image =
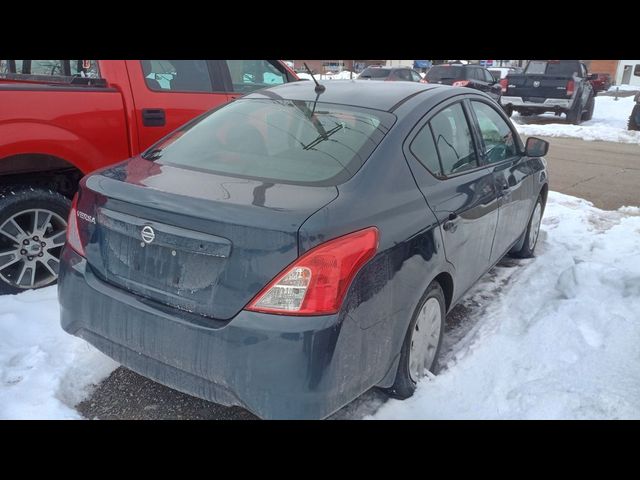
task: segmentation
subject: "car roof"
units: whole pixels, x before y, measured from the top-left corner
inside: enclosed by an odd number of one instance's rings
[[[315,83],[310,80],[288,83],[257,91],[242,98],[264,98],[308,101],[313,102],[317,98],[319,102],[339,104],[388,111],[392,111],[396,105],[401,104],[407,99],[422,92],[447,88],[440,85],[415,82],[372,82],[353,80],[331,80],[318,83],[325,85],[325,90],[318,96],[315,90]]]

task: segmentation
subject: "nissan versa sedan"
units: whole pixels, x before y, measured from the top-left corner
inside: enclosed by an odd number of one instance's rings
[[[411,396],[421,378],[434,368],[442,338],[446,314],[475,282],[507,253],[524,258],[533,256],[547,196],[546,142],[530,137],[525,146],[501,108],[485,94],[465,88],[407,82],[332,81],[316,87],[313,82],[298,82],[261,90],[201,116],[134,158],[84,177],[69,216],[68,239],[62,253],[59,282],[62,326],[134,371],[176,389],[220,404],[241,406],[263,418],[325,418],[372,387],[381,387],[400,399]]]

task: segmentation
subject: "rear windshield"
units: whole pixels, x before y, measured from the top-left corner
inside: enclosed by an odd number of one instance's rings
[[[219,174],[283,183],[314,185],[336,185],[349,179],[363,164],[393,124],[395,116],[386,112],[338,105],[291,100],[239,99],[210,113],[147,150],[143,156],[163,164],[171,164]]]
[[[525,74],[539,74],[550,75],[571,76],[580,72],[580,67],[579,62],[568,62],[534,61],[530,61],[526,69]]]
[[[431,83],[437,82],[443,80],[460,79],[464,79],[464,68],[461,66],[433,66],[428,72],[426,76],[427,81]]]
[[[358,76],[361,78],[386,78],[390,75],[391,71],[390,69],[372,68],[367,68]]]

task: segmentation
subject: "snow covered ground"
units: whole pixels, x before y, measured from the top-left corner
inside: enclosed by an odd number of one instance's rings
[[[0,296],[0,419],[77,419],[81,417],[73,407],[89,394],[91,386],[98,383],[116,368],[117,364],[83,341],[64,332],[60,326],[56,286],[12,296],[8,295]]]
[[[441,368],[436,377],[421,382],[414,397],[404,401],[388,400],[374,391],[348,407],[337,417],[366,418],[640,418],[640,244],[640,207],[624,207],[617,211],[601,211],[584,200],[551,191],[535,259],[506,260],[486,275],[456,310],[464,315],[453,315],[443,346]],[[60,330],[55,286],[0,298],[0,419],[39,418],[81,418],[72,406],[88,396],[92,386],[107,376],[118,365],[84,342]]]
[[[634,96],[629,96],[616,100],[611,96],[597,95],[593,118],[578,125],[569,124],[566,120],[564,115],[556,117],[552,114],[546,114],[537,116],[523,117],[514,112],[512,119],[519,133],[524,136],[574,137],[589,141],[604,141],[640,144],[640,132],[627,130],[627,123],[634,105]]]
[[[416,394],[406,401],[389,400],[367,419],[640,419],[640,260],[640,207],[624,207],[617,211],[601,211],[582,199],[550,192],[535,259],[506,262],[494,269],[466,298],[463,306],[474,313],[450,333],[438,375],[419,384]]]

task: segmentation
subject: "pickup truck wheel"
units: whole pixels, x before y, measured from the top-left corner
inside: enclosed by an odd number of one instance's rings
[[[60,254],[66,239],[67,218],[71,202],[61,194],[49,190],[24,187],[6,187],[0,191],[0,294],[15,293],[29,289],[44,287],[53,284],[57,281]]]
[[[575,125],[579,125],[582,120],[583,109],[581,104],[577,100],[572,109],[566,113],[566,118],[568,122]]]
[[[628,123],[628,130],[639,131],[640,131],[640,125],[636,120],[637,113],[636,113],[638,108],[640,108],[640,107],[636,106],[632,112],[629,118]]]
[[[418,381],[425,376],[427,371],[433,371],[442,342],[445,314],[446,316],[444,293],[438,281],[433,281],[428,287],[417,308],[409,325],[401,351],[399,363],[395,381],[392,387],[385,390],[393,397],[404,399],[413,395]]]
[[[507,116],[510,117],[512,116],[513,112],[513,107],[509,106],[503,106],[503,109]]]
[[[586,113],[584,113],[582,117],[584,121],[588,121],[592,119],[593,117],[594,110],[595,106],[595,95],[590,97],[589,101],[587,102],[587,106]]]
[[[544,209],[541,196],[539,196],[530,219],[530,221],[524,234],[524,241],[520,250],[515,252],[510,252],[510,255],[519,258],[530,258],[534,256],[534,252],[538,239],[542,216]]]

